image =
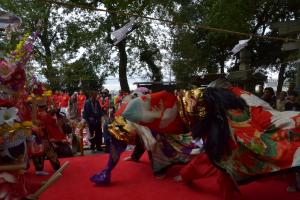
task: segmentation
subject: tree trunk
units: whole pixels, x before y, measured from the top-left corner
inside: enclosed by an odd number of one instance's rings
[[[163,80],[163,76],[160,67],[157,66],[154,61],[154,57],[153,57],[159,50],[152,51],[150,50],[144,50],[140,55],[140,61],[145,62],[148,66],[148,68],[152,74],[151,75],[151,81],[156,82],[161,82]]]
[[[220,63],[220,73],[223,74],[225,73],[225,62],[223,59]]]
[[[285,64],[281,64],[279,69],[278,80],[277,90],[276,94],[279,95],[279,94],[282,90],[283,84],[285,80],[285,76],[284,76],[286,69],[287,65]]]
[[[48,30],[49,26],[49,19],[51,10],[51,6],[49,7],[48,7],[45,13],[43,20],[43,31],[40,37],[42,44],[45,50],[45,57],[46,69],[44,73],[45,76],[48,80],[51,88],[54,89],[58,89],[60,88],[59,84],[59,80],[57,80],[57,76],[56,69],[54,69],[53,64],[51,48],[50,49],[51,44],[49,32]]]
[[[126,44],[126,40],[123,40],[123,41],[119,43],[117,47],[118,47],[119,55],[119,78],[121,90],[125,92],[130,92],[130,91],[127,78],[127,61]]]
[[[48,79],[49,83],[51,88],[55,89],[58,87],[58,83],[59,81],[55,78],[57,78],[56,74],[57,75],[52,63],[52,55],[50,47],[50,42],[49,44],[48,39],[47,32],[44,32],[43,35],[40,36],[41,41],[45,50],[45,58],[46,68],[44,72],[45,77]]]

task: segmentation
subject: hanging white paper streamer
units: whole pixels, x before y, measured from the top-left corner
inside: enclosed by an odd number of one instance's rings
[[[81,77],[78,85],[79,89],[82,85]]]
[[[232,53],[235,54],[239,52],[247,46],[249,41],[252,39],[250,38],[251,39],[244,40],[240,40],[238,44],[234,46],[233,50],[232,48]]]
[[[136,18],[132,17],[131,17],[129,22],[121,28],[111,33],[112,38],[114,41],[114,45],[116,45],[122,41],[122,40],[126,38],[127,34],[131,32],[134,24],[136,20]]]

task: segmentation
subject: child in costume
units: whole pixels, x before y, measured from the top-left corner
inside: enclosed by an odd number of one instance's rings
[[[52,114],[47,112],[47,106],[45,105],[40,105],[39,108],[37,117],[38,121],[38,128],[34,129],[35,141],[38,144],[43,145],[43,152],[39,152],[33,155],[32,158],[36,171],[37,176],[38,175],[46,175],[50,174],[44,171],[43,172],[44,166],[44,160],[46,155],[48,158],[54,170],[58,170],[60,167],[60,163],[58,159],[57,153],[55,152],[55,148],[54,146],[56,141],[60,141],[66,139],[64,134],[60,131],[56,122],[55,116]]]

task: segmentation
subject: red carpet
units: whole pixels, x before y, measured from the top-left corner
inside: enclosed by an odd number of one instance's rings
[[[195,185],[191,186],[181,183],[176,183],[173,179],[180,166],[171,167],[165,179],[160,180],[155,178],[152,174],[147,156],[144,156],[140,163],[136,163],[122,160],[113,172],[111,186],[99,187],[95,186],[89,181],[89,177],[104,167],[108,156],[107,154],[103,155],[99,155],[61,159],[61,163],[69,159],[70,165],[63,173],[63,177],[53,185],[41,196],[40,200],[90,200],[94,199],[111,200],[190,200],[198,199],[203,200],[221,200],[215,179],[210,178],[198,181]],[[290,193],[286,192],[286,184],[279,178],[272,179],[256,182],[241,187],[242,195],[235,199],[246,200],[265,200],[269,199],[276,200],[286,199],[291,200],[300,200],[300,193]],[[28,176],[32,178],[36,181],[42,178],[33,176],[33,168],[28,172]],[[47,160],[46,162],[47,166],[45,170],[53,172]]]

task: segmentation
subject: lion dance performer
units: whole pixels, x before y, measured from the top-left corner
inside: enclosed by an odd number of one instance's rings
[[[300,167],[300,127],[299,125],[300,113],[292,111],[280,112],[273,109],[270,105],[254,95],[237,87],[232,87],[227,81],[217,80],[210,85],[204,92],[203,97],[197,100],[204,105],[206,114],[204,118],[200,119],[194,128],[193,133],[194,138],[204,138],[205,153],[198,156],[181,171],[181,176],[184,181],[189,182],[201,178],[217,174],[224,187],[222,191],[225,199],[232,199],[234,191],[238,191],[237,185],[248,183],[256,179],[276,174],[286,174],[289,178],[289,184],[297,190],[299,190],[299,178],[297,173]]]
[[[218,179],[223,195],[224,199],[231,199],[235,191],[238,191],[238,185],[245,184],[262,177],[283,173],[289,175],[290,181],[295,189],[299,189],[299,177],[296,175],[300,167],[300,136],[299,121],[300,117],[299,112],[287,111],[289,112],[280,112],[275,110],[265,102],[252,94],[237,87],[232,87],[229,83],[216,81],[207,88],[188,91],[177,100],[177,110],[169,111],[168,118],[165,112],[156,112],[167,106],[164,104],[166,99],[160,98],[158,105],[151,101],[147,101],[147,96],[143,96],[128,103],[121,115],[126,118],[126,120],[147,126],[152,130],[164,129],[161,122],[166,121],[170,121],[170,116],[173,116],[173,120],[179,116],[185,125],[188,124],[193,134],[194,139],[203,139],[204,143],[204,152],[200,154],[187,165],[181,172],[181,176],[184,181],[189,182],[199,178],[207,177],[218,174]],[[173,133],[184,132],[179,126],[172,126],[177,128]],[[160,132],[168,137],[168,132],[165,130]],[[152,120],[148,117],[152,115]],[[153,105],[157,107],[150,107]]]
[[[111,142],[110,155],[107,167],[102,171],[91,177],[91,181],[99,185],[105,185],[110,183],[110,177],[112,169],[116,166],[120,158],[121,153],[126,149],[127,144],[135,144],[137,134],[142,140],[150,158],[153,171],[155,175],[159,176],[163,175],[168,167],[176,163],[186,163],[192,159],[197,154],[201,151],[201,148],[196,146],[192,141],[192,137],[191,132],[188,131],[195,113],[191,113],[190,118],[185,123],[178,112],[177,97],[170,93],[163,91],[162,92],[145,95],[138,98],[133,99],[130,95],[126,97],[127,101],[123,102],[122,106],[116,114],[115,121],[108,127],[111,135]]]

